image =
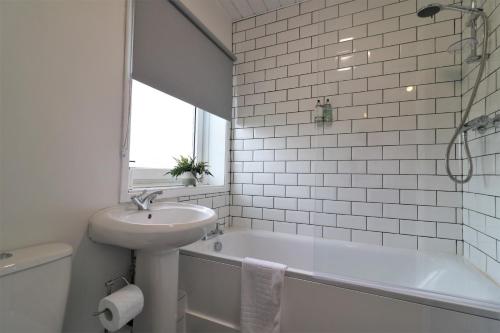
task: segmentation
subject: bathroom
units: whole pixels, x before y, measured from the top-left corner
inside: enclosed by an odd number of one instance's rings
[[[53,332],[97,333],[103,332],[500,332],[500,137],[500,0],[0,0],[0,333]]]

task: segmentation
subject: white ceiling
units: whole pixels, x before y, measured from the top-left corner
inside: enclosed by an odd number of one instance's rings
[[[282,7],[286,6],[303,1],[304,0],[216,0],[227,13],[232,20],[236,21],[246,17],[249,17]]]

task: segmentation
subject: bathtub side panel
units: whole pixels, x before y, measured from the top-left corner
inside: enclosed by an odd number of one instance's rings
[[[480,317],[443,309],[347,289],[288,277],[285,282],[285,292],[284,309],[282,317],[282,333],[315,332],[338,332],[401,333],[424,333],[445,332],[464,333],[479,332],[486,333],[500,332],[500,321]]]
[[[241,285],[240,281],[241,269],[235,266],[193,257],[181,254],[179,264],[179,289],[184,290],[188,296],[188,311],[193,311],[201,314],[228,322],[239,327],[240,317],[240,293]]]
[[[240,332],[239,327],[230,327],[219,322],[206,318],[198,316],[190,313],[191,314],[187,314],[187,324],[185,333],[236,333]]]
[[[318,283],[295,278],[285,277],[285,293],[282,316],[282,333],[332,332],[409,333],[419,332],[423,333],[446,332],[462,333],[479,332],[500,332],[500,322],[494,320],[438,308]],[[188,295],[188,312],[195,312],[195,316],[187,316],[195,330],[187,333],[204,332],[211,332],[210,328],[224,323],[225,329],[231,327],[230,332],[239,327],[240,315],[240,267],[181,254],[179,285]]]

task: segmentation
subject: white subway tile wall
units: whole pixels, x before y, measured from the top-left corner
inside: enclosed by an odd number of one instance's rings
[[[461,37],[461,16],[452,12],[425,19],[416,18],[416,9],[429,1],[418,0],[313,0],[281,9],[236,23],[233,49],[238,59],[234,69],[234,100],[231,151],[231,216],[233,224],[245,227],[412,249],[429,249],[458,253],[462,251],[462,190],[447,178],[444,168],[444,154],[447,142],[460,118],[462,89],[461,80],[461,56],[446,53],[447,46]],[[329,125],[313,124],[315,102],[327,98],[338,111],[338,120]],[[476,250],[487,249],[496,260],[495,244],[479,238],[476,233],[486,232],[486,216],[482,227],[470,228]],[[453,168],[462,171],[459,143],[453,155]],[[483,196],[491,196],[500,191],[492,182]],[[481,102],[477,109],[476,114],[483,114],[489,103]],[[480,207],[491,213],[500,202],[493,199],[490,207]],[[500,235],[500,227],[489,227],[494,235]],[[489,145],[492,154],[499,150],[492,141]],[[485,186],[478,176],[473,186]],[[482,94],[494,90],[485,85]],[[490,84],[497,85],[497,80],[491,78]],[[494,213],[487,218],[495,219]]]
[[[475,175],[469,184],[464,185],[463,194],[463,224],[464,256],[472,263],[500,283],[500,133],[498,129],[490,129],[485,134],[471,133],[470,144]],[[500,1],[486,1],[484,9],[489,18],[489,57],[483,78],[469,119],[482,115],[490,115],[498,113],[500,109],[500,14]],[[462,69],[463,80],[462,89],[462,106],[466,105],[477,74],[478,63],[469,65],[464,62]],[[455,203],[456,198],[450,197],[442,197],[441,202]],[[451,233],[457,231],[444,228],[438,228],[438,232]],[[469,29],[463,26],[464,37],[469,36]],[[468,164],[465,160],[462,167],[467,170]],[[469,56],[468,51],[464,51],[462,58]],[[478,35],[482,39],[482,30]]]
[[[230,210],[234,210],[237,207],[230,207],[230,196],[229,192],[224,192],[220,193],[216,193],[197,195],[190,196],[186,196],[174,198],[172,200],[185,203],[195,204],[210,208],[216,212],[217,216],[217,223],[219,223],[221,230],[229,226],[231,221],[230,220]]]

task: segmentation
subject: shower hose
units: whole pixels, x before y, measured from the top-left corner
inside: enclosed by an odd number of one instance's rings
[[[473,89],[472,89],[470,98],[462,118],[460,124],[455,131],[447,147],[446,154],[446,170],[449,177],[452,180],[456,183],[461,184],[467,183],[473,177],[473,166],[472,159],[468,142],[468,136],[466,131],[462,131],[470,113],[483,75],[487,59],[489,30],[488,28],[487,15],[481,10],[476,13],[481,17],[484,24],[484,35],[482,49],[481,59],[479,68]],[[456,140],[462,132],[464,137],[464,143],[465,151],[469,166],[469,169],[466,177],[461,179],[457,176],[453,175],[450,168],[450,154]]]

